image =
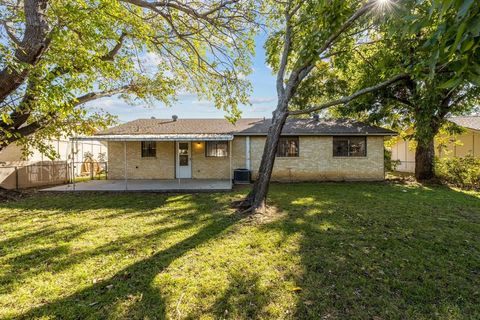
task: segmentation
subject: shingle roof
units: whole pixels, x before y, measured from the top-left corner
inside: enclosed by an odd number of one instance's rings
[[[245,135],[266,135],[269,127],[271,123],[271,119],[239,119],[234,125],[225,119],[178,119],[174,121],[170,119],[138,119],[103,131],[96,134],[96,136],[107,135],[121,135],[176,134],[222,134]],[[282,132],[283,135],[389,135],[396,135],[394,131],[375,126],[371,126],[363,123],[345,119],[322,119],[318,120],[310,119],[288,119]]]
[[[313,119],[298,119],[292,118],[287,120],[282,132],[283,135],[336,135],[355,134],[363,135],[367,134],[376,135],[395,135],[395,132],[381,127],[368,125],[364,123],[347,119],[321,119],[317,120]],[[267,133],[271,123],[271,119],[261,120],[241,131],[234,133],[237,135],[262,135]]]
[[[476,130],[480,130],[480,116],[459,116],[457,117],[452,117],[448,118],[448,120],[460,126],[467,128]]]

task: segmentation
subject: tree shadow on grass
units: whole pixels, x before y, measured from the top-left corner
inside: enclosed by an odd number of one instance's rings
[[[164,213],[166,214],[182,212],[189,208],[183,208],[178,205],[181,201],[185,203],[193,201],[195,209],[209,208],[210,209],[223,208],[229,202],[223,199],[221,194],[172,194],[142,193],[138,192],[130,193],[126,192],[116,193],[105,193],[100,192],[83,194],[82,193],[54,194],[43,193],[17,202],[0,203],[0,209],[14,208],[24,211],[19,213],[9,215],[5,217],[0,216],[1,223],[13,223],[17,220],[23,220],[26,213],[30,215],[33,211],[38,219],[48,219],[59,215],[72,214],[82,214],[86,212],[101,211],[113,211],[115,212],[104,214],[104,213],[92,219],[97,220],[116,218],[139,218],[149,216],[153,214]]]
[[[11,292],[15,283],[21,283],[24,279],[33,277],[44,272],[58,273],[79,264],[89,259],[99,256],[105,257],[110,255],[127,254],[133,254],[141,245],[155,251],[155,244],[164,239],[174,232],[185,230],[192,227],[197,223],[197,219],[192,219],[191,221],[165,227],[161,226],[148,234],[126,236],[92,249],[76,253],[71,251],[68,245],[57,245],[45,248],[36,249],[23,254],[17,255],[3,262],[9,266],[0,278],[1,292]],[[78,231],[70,235],[71,238],[81,235],[83,231]],[[54,232],[49,235],[54,236]]]
[[[150,257],[129,266],[118,272],[111,278],[97,283],[70,296],[54,301],[33,309],[24,314],[19,318],[28,319],[39,317],[54,317],[64,319],[75,319],[88,317],[93,318],[105,318],[117,312],[116,304],[123,301],[134,301],[127,309],[122,311],[121,318],[145,318],[160,319],[165,318],[165,305],[161,293],[157,288],[152,287],[152,283],[156,275],[164,270],[172,262],[194,248],[217,236],[239,219],[237,216],[225,216],[218,219],[214,219],[195,234]]]
[[[71,224],[67,226],[59,226],[52,223],[49,219],[46,226],[34,224],[35,231],[29,232],[0,241],[0,255],[3,268],[0,278],[1,292],[10,294],[15,284],[45,272],[58,273],[91,258],[102,255],[103,256],[131,253],[143,245],[155,250],[155,243],[165,238],[176,231],[185,230],[196,225],[205,214],[201,215],[198,211],[203,209],[201,201],[196,202],[189,198],[191,202],[190,207],[174,208],[161,211],[160,218],[149,223],[156,228],[150,233],[135,234],[121,237],[89,250],[75,251],[70,250],[70,242],[90,231],[97,232],[94,227],[87,227],[77,224]],[[148,210],[133,213],[120,211],[119,215],[129,215],[133,217],[150,214],[163,205],[167,201],[163,198],[157,200],[154,204],[150,203],[150,208],[143,208]],[[66,214],[63,210],[64,203],[57,203],[55,209]],[[36,213],[24,214],[24,219],[34,216],[38,220]],[[90,219],[113,219],[115,216],[107,215],[110,217],[99,217]],[[104,207],[113,208],[110,202],[105,203]],[[39,216],[45,215],[44,211],[37,209]],[[83,210],[88,211],[87,206],[83,206]],[[22,202],[16,206],[22,208]],[[66,201],[67,206],[70,207],[70,202]],[[186,195],[176,200],[183,199]],[[123,208],[120,203],[118,208]],[[96,210],[99,206],[93,206]]]
[[[236,270],[230,269],[227,278],[229,282],[228,286],[223,291],[208,308],[202,309],[198,309],[194,311],[190,310],[184,313],[177,303],[176,318],[181,319],[199,319],[207,316],[216,319],[264,319],[268,318],[264,309],[272,300],[271,287],[261,283],[262,274],[256,274],[246,270]],[[181,302],[182,297],[178,300]]]
[[[260,275],[243,272],[234,272],[230,274],[230,285],[220,298],[218,298],[211,313],[217,318],[253,319],[259,319],[262,315],[263,307],[269,303],[271,299],[268,288],[260,286]]]
[[[83,233],[87,231],[87,229],[83,228],[80,231],[76,228],[70,226],[64,227],[60,227],[48,226],[48,227],[33,231],[34,232],[27,232],[18,236],[8,238],[4,240],[0,241],[0,253],[3,255],[10,248],[20,247],[33,242],[45,241],[45,239],[49,239],[53,237],[61,237],[67,241],[77,237]]]
[[[287,236],[300,233],[300,247],[298,252],[301,256],[302,273],[297,275],[297,283],[300,289],[295,315],[297,319],[337,319],[354,318],[358,319],[427,318],[480,318],[480,266],[480,209],[478,197],[445,188],[425,188],[413,187],[409,189],[397,185],[365,184],[310,184],[305,184],[279,188],[272,186],[272,203],[287,214],[282,218],[262,227],[277,230]]]
[[[65,319],[104,318],[116,317],[121,318],[140,318],[161,319],[166,317],[164,300],[160,291],[153,284],[154,278],[174,261],[189,251],[216,237],[238,221],[241,217],[230,213],[226,206],[228,200],[220,199],[215,195],[195,196],[183,195],[176,198],[181,200],[175,211],[176,203],[171,203],[172,209],[157,211],[166,204],[166,199],[172,200],[177,197],[162,195],[160,199],[140,196],[132,198],[142,201],[141,209],[134,210],[134,204],[124,210],[123,201],[113,201],[117,207],[112,204],[112,199],[104,203],[103,208],[120,209],[122,219],[148,215],[148,212],[157,212],[144,223],[157,223],[158,227],[147,233],[131,234],[86,251],[70,253],[60,245],[36,250],[11,258],[8,263],[18,266],[32,257],[36,263],[49,263],[55,260],[48,272],[57,273],[94,256],[117,255],[122,256],[136,250],[141,250],[140,256],[147,254],[147,257],[120,270],[108,279],[103,279],[71,295],[47,302],[20,315],[19,318],[28,319],[46,317]],[[156,249],[157,245],[162,248],[166,247],[163,241],[168,241],[168,236],[177,232],[184,235],[172,245],[164,249]],[[41,242],[43,236],[50,237],[55,235],[56,229],[35,234]],[[12,246],[22,245],[29,236],[22,236],[10,241]],[[96,200],[91,209],[86,205],[80,206],[80,211],[88,211],[102,208]],[[51,208],[63,214],[62,206],[58,204],[52,207],[50,203],[44,203],[42,208]],[[17,208],[30,208],[31,203],[17,203]],[[29,271],[20,275],[16,281],[20,281],[22,277],[36,275]],[[71,204],[67,201],[69,209]]]
[[[50,239],[60,239],[64,242],[70,241],[80,236],[89,230],[88,228],[76,228],[71,226],[65,227],[57,227],[50,226],[33,232],[28,232],[20,236],[8,238],[0,242],[0,261],[2,264],[2,272],[0,275],[0,293],[7,293],[11,291],[13,284],[19,282],[28,277],[33,277],[45,269],[52,270],[52,266],[55,266],[55,260],[61,257],[66,257],[69,251],[66,245],[59,245],[37,248],[19,254],[15,252],[20,248],[28,246],[33,243],[37,245],[50,243]],[[15,254],[10,258],[4,258],[11,253]]]

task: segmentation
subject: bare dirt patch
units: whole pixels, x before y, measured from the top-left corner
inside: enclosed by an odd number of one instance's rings
[[[32,192],[23,191],[11,190],[0,188],[0,203],[8,202],[12,201],[16,201],[20,199],[24,198],[30,195]]]

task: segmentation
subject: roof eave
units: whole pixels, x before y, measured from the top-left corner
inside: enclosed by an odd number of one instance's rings
[[[233,140],[233,135],[229,134],[172,134],[150,135],[132,135],[122,134],[120,135],[100,135],[86,136],[72,137],[71,140],[80,141],[228,141]]]
[[[399,134],[395,132],[375,133],[350,133],[346,132],[342,133],[292,133],[286,132],[288,133],[283,133],[280,135],[287,136],[287,135],[294,136],[356,136],[354,135],[363,136],[396,136]],[[265,136],[268,134],[266,133],[235,133],[232,135],[237,136]]]

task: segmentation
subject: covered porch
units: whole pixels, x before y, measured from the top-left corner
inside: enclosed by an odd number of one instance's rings
[[[164,180],[139,180],[94,180],[83,182],[69,184],[42,189],[41,191],[54,192],[88,191],[103,192],[119,192],[123,191],[134,192],[173,192],[177,193],[186,192],[218,192],[231,190],[232,186],[231,181],[218,179],[186,179]]]
[[[78,137],[72,138],[74,147],[76,141],[84,141],[92,139],[106,142],[108,146],[108,180],[77,182],[73,178],[70,184],[46,189],[46,191],[144,191],[167,192],[217,191],[230,190],[232,186],[232,145],[233,135],[227,134],[163,134],[159,135],[149,134],[118,134],[114,135],[97,135],[93,137]]]

